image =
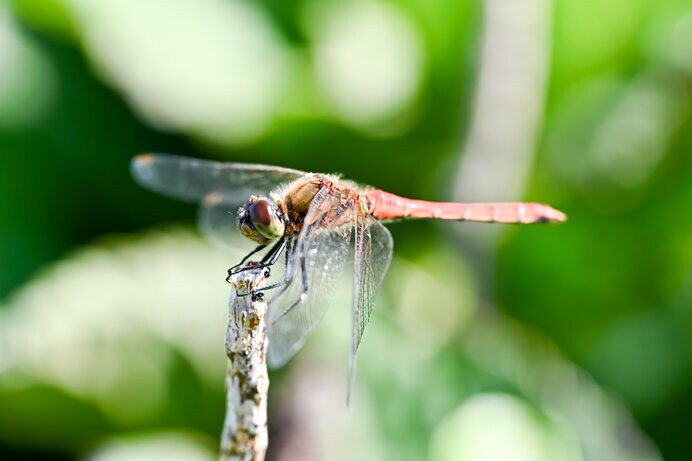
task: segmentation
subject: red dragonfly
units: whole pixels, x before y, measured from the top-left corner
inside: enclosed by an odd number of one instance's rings
[[[461,221],[515,223],[561,222],[567,219],[563,213],[543,204],[514,202],[496,203],[444,203],[409,199],[367,186],[362,186],[334,175],[311,173],[280,167],[253,164],[216,162],[163,154],[141,154],[132,161],[133,176],[144,186],[167,195],[201,204],[200,228],[215,240],[228,241],[231,232],[238,231],[258,245],[239,264],[229,269],[229,279],[253,255],[265,251],[259,264],[271,268],[284,254],[285,262],[282,279],[264,288],[269,294],[269,331],[268,360],[270,366],[281,366],[299,350],[323,316],[348,257],[352,234],[355,242],[351,338],[351,366],[365,327],[370,318],[376,293],[389,266],[393,245],[391,235],[381,222],[406,218],[426,218]]]

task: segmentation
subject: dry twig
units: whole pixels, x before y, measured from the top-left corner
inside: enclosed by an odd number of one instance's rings
[[[229,319],[226,336],[226,350],[229,360],[226,380],[227,400],[227,411],[221,439],[221,461],[260,461],[264,460],[268,443],[267,422],[267,395],[269,384],[266,361],[267,342],[266,337],[267,328],[266,321],[267,305],[261,292],[252,295],[253,291],[264,286],[270,270],[254,266],[250,262],[244,269],[230,277],[234,288],[229,303]]]

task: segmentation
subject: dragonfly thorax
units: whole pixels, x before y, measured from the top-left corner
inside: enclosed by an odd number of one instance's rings
[[[265,245],[283,236],[286,229],[284,213],[281,210],[273,201],[263,197],[251,196],[249,200],[238,210],[238,222],[241,233],[246,237],[260,244]]]

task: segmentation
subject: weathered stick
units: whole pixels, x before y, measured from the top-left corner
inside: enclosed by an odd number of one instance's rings
[[[226,352],[229,359],[226,381],[227,407],[221,441],[220,461],[264,461],[268,444],[267,419],[267,393],[269,385],[266,360],[267,343],[266,338],[266,319],[267,305],[261,293],[251,294],[253,290],[263,287],[270,272],[267,268],[252,267],[253,263],[248,263],[243,270],[231,276],[230,281],[233,287],[229,303],[229,320],[226,335]]]

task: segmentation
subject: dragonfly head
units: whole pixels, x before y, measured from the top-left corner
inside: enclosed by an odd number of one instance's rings
[[[239,209],[238,214],[239,227],[242,234],[246,237],[260,244],[266,245],[284,235],[285,229],[284,217],[282,212],[276,204],[267,198],[251,196],[249,200]]]

